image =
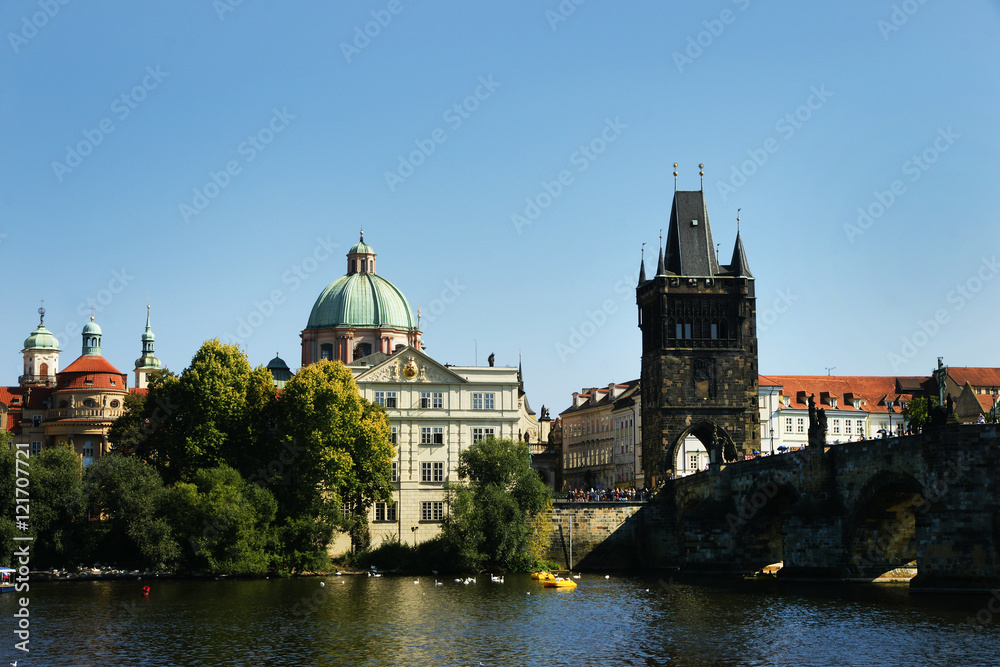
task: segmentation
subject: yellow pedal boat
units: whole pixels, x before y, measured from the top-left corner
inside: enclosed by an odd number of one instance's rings
[[[540,572],[536,572],[531,574],[531,578],[534,580],[545,581],[551,581],[555,579],[555,578],[550,572],[546,571],[542,571]]]
[[[545,587],[570,589],[578,587],[577,586],[576,582],[571,579],[565,579],[560,577],[556,577],[552,579],[543,581],[543,586]]]

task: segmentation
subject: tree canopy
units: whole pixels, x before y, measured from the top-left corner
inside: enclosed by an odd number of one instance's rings
[[[535,564],[529,546],[532,517],[546,507],[550,499],[550,491],[531,467],[530,454],[527,443],[505,439],[487,438],[476,443],[460,454],[459,475],[462,481],[448,486],[450,513],[444,522],[442,538],[458,559],[457,565],[461,570],[526,571]]]

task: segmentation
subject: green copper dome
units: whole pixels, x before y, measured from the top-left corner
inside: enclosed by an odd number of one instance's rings
[[[91,319],[83,328],[81,333],[85,335],[88,334],[96,335],[100,336],[102,333],[101,327],[93,321],[93,316]]]
[[[416,320],[404,295],[389,281],[374,273],[354,273],[339,278],[325,288],[318,297],[312,309],[307,325],[307,329],[323,329],[339,327],[372,328],[387,328],[407,330],[417,330]]]
[[[357,243],[349,249],[348,254],[375,254],[373,248],[364,242],[362,236],[362,240]]]
[[[39,325],[24,342],[24,350],[45,349],[59,351],[58,342],[54,335],[42,324]]]

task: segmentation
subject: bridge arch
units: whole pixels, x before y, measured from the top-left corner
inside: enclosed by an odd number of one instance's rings
[[[664,452],[664,459],[662,463],[662,469],[670,475],[674,475],[676,471],[676,456],[685,440],[689,435],[697,438],[704,446],[709,456],[710,463],[718,463],[737,460],[737,451],[735,443],[732,437],[721,425],[709,420],[702,420],[686,428],[676,436]]]
[[[933,505],[923,494],[923,487],[911,474],[892,471],[881,471],[872,476],[860,490],[848,511],[845,529],[845,539],[847,550],[847,570],[850,577],[869,581],[888,578],[905,579],[916,575],[917,565],[916,536],[918,517],[927,513]]]
[[[727,517],[732,529],[737,532],[736,541],[739,547],[736,557],[737,565],[748,572],[755,572],[768,565],[784,561],[784,525],[788,510],[798,502],[801,494],[790,478],[781,472],[772,471],[759,476],[736,502],[736,516]]]

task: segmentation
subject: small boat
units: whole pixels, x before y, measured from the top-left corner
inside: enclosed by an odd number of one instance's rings
[[[544,587],[572,589],[577,587],[577,583],[571,579],[565,579],[561,577],[555,577],[551,580],[546,580],[542,582]]]
[[[530,574],[533,580],[544,581],[550,581],[555,579],[554,575],[547,571],[541,571]]]
[[[0,593],[7,592],[14,592],[15,589],[14,576],[16,569],[12,568],[2,567],[0,570]]]

